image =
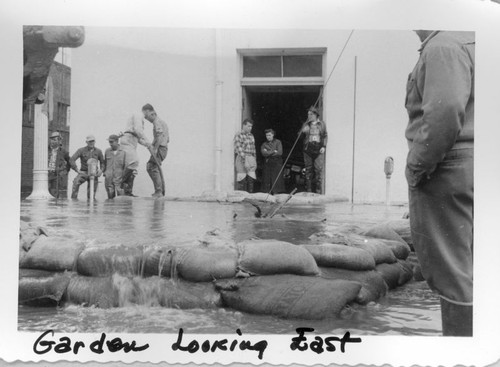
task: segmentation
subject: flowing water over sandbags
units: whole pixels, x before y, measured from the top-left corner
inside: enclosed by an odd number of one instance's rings
[[[69,284],[71,276],[71,272],[53,273],[42,271],[36,271],[21,272],[18,287],[18,296],[19,304],[25,304],[33,306],[55,306],[60,302]]]
[[[132,276],[141,274],[141,267],[143,260],[143,254],[142,247],[120,246],[87,246],[79,255],[77,261],[77,270],[80,275],[93,276],[101,277],[111,275],[115,273]]]
[[[79,254],[84,248],[86,244],[85,241],[68,239],[63,237],[52,237],[40,236],[32,245],[30,249],[20,260],[20,268],[28,268],[55,271],[73,270]]]
[[[327,244],[311,245],[302,245],[314,258],[318,266],[331,267],[354,270],[371,270],[375,269],[375,261],[372,255],[365,250],[345,245],[325,243]]]
[[[138,277],[129,278],[117,274],[107,277],[94,277],[76,276],[72,278],[68,286],[65,300],[69,303],[87,306],[94,306],[102,308],[121,307],[134,305],[157,306],[182,309],[203,308],[211,308],[220,306],[221,300],[212,283],[205,283],[175,282],[171,280],[155,276],[146,278]]]
[[[359,282],[362,286],[356,298],[356,302],[363,305],[376,300],[385,295],[388,289],[388,287],[383,278],[378,272],[372,270],[364,271],[357,271],[327,267],[320,267],[320,277],[327,279],[349,280]]]
[[[171,277],[172,268],[172,264],[173,248],[164,247],[158,246],[151,246],[144,249],[143,257],[144,261],[143,268],[143,276],[153,275],[167,277]]]
[[[247,278],[218,281],[215,286],[220,290],[224,304],[232,308],[249,313],[273,315],[283,318],[314,319],[321,319],[337,317],[344,307],[355,300],[361,288],[361,283],[341,280],[329,280],[317,277],[284,274],[280,275],[259,276]]]
[[[239,258],[238,259],[238,268],[240,273],[252,275],[289,274],[304,275],[318,275],[319,271],[316,262],[310,253],[304,248],[287,242],[274,240],[249,240],[238,243]]]

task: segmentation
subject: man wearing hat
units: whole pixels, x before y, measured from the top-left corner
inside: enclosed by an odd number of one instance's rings
[[[120,148],[118,135],[110,135],[108,140],[110,147],[105,152],[104,159],[105,157],[103,169],[105,180],[105,187],[109,199],[113,199],[117,195],[119,196],[124,194],[124,190],[120,187],[122,186],[123,175],[126,168],[126,152]]]
[[[71,168],[79,174],[74,178],[71,197],[73,199],[77,199],[80,185],[87,181],[90,185],[90,177],[88,174],[88,166],[87,161],[91,158],[97,159],[101,168],[97,170],[97,177],[99,177],[103,174],[101,170],[104,165],[104,160],[102,151],[95,147],[95,138],[92,134],[86,137],[86,146],[78,149],[73,155],[70,160]],[[98,184],[98,180],[94,179],[94,196],[96,192]],[[80,158],[80,169],[79,171],[75,162]],[[87,189],[87,197],[90,198],[90,193]]]
[[[51,195],[57,198],[64,197],[67,189],[67,175],[71,167],[69,154],[62,146],[60,133],[56,131],[52,133],[49,139],[48,166],[48,181],[49,191]]]
[[[313,184],[313,176],[315,192],[319,194],[323,194],[323,173],[325,152],[328,138],[327,133],[326,124],[319,119],[319,111],[313,106],[311,106],[308,111],[308,118],[301,128],[300,134],[304,134],[303,147],[303,152],[306,175],[306,188],[307,192],[312,192]]]

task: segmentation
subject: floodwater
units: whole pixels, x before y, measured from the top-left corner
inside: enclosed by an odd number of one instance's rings
[[[304,206],[289,205],[272,219],[254,218],[255,208],[247,204],[212,203],[171,201],[126,197],[113,200],[99,201],[90,204],[85,201],[53,201],[47,202],[21,201],[21,219],[45,227],[53,233],[71,230],[79,232],[86,240],[94,240],[104,244],[120,244],[130,246],[154,244],[173,245],[192,244],[207,237],[207,232],[215,233],[226,240],[239,241],[252,238],[285,240],[295,244],[307,243],[309,236],[315,232],[347,225],[365,226],[392,219],[400,219],[407,208],[401,206],[367,205],[351,205],[347,203],[334,203]],[[186,310],[138,305],[109,309],[70,305],[57,308],[19,306],[18,329],[24,331],[44,331],[50,329],[59,332],[177,333],[180,326],[188,333],[233,334],[238,327],[247,334],[292,334],[296,328],[304,326],[313,327],[319,333],[342,334],[347,330],[359,335],[441,335],[441,325],[438,297],[430,291],[425,282],[412,282],[391,291],[377,302],[364,306],[355,305],[343,318],[319,321],[285,320],[274,317],[248,314],[226,308],[204,310],[200,309]]]

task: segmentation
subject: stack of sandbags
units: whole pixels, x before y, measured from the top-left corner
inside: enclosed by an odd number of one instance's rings
[[[410,248],[395,232],[390,234],[389,239],[370,237],[351,232],[331,232],[325,231],[312,235],[310,239],[312,244],[304,246],[315,258],[318,264],[323,267],[321,276],[331,278],[336,274],[342,279],[358,279],[362,277],[363,289],[358,299],[358,303],[364,303],[378,299],[384,292],[380,285],[380,278],[383,278],[388,290],[404,284],[412,278],[412,267],[405,261],[410,253]],[[348,272],[347,271],[374,271],[379,275],[375,276],[371,273],[362,275]],[[325,269],[342,269],[346,271],[328,271]],[[366,231],[357,232],[374,234],[374,232]],[[353,252],[354,248],[358,251]]]

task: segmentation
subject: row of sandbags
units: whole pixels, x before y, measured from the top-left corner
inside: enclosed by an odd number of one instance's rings
[[[261,192],[253,193],[249,193],[245,191],[236,190],[234,191],[225,192],[217,191],[205,191],[199,196],[188,198],[183,198],[183,201],[215,202],[220,202],[239,203],[246,199],[248,199],[259,202],[276,203],[282,203],[289,199],[289,194],[276,194],[274,195]],[[348,200],[347,198],[339,195],[329,195],[327,196],[314,193],[301,192],[293,195],[293,196],[287,205],[303,205],[320,204],[336,202],[344,202]]]
[[[222,305],[243,311],[261,314],[273,314],[281,317],[322,318],[335,316],[347,305],[353,302],[365,304],[384,295],[387,290],[403,284],[411,278],[412,270],[406,259],[410,250],[405,242],[396,238],[384,240],[372,238],[353,233],[322,233],[312,236],[310,244],[298,246],[286,242],[270,240],[243,241],[235,246],[203,245],[174,248],[156,246],[142,247],[102,247],[48,237],[42,235],[20,259],[20,267],[67,272],[42,276],[23,275],[20,280],[19,303],[68,302],[106,307],[120,306],[128,303],[153,304],[178,308],[208,307]],[[196,287],[211,295],[210,302],[191,293]],[[172,277],[172,281],[163,277]]]
[[[67,271],[63,272],[49,272],[41,270],[25,269],[20,269],[19,278],[19,292],[18,296],[20,304],[39,306],[53,306],[65,303],[89,306],[94,306],[102,308],[121,307],[129,305],[136,305],[159,306],[184,309],[221,307],[221,295],[215,290],[214,283],[196,283],[179,280],[174,282],[169,279],[156,276],[146,278],[140,277],[126,277],[116,274],[111,276],[97,277],[82,276],[74,272]]]

